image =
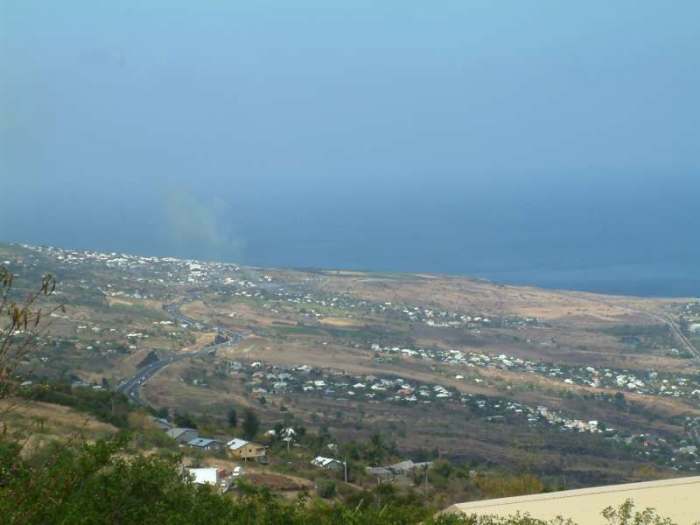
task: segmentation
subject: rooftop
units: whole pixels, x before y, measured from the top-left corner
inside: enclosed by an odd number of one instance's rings
[[[602,510],[609,506],[617,507],[629,499],[633,500],[638,511],[649,507],[653,508],[661,515],[671,519],[681,525],[691,525],[700,519],[700,504],[697,499],[700,494],[700,476],[657,481],[606,486],[508,498],[479,501],[453,505],[447,512],[459,512],[469,515],[483,516],[492,515],[504,517],[518,513],[528,513],[534,518],[542,520],[552,520],[559,516],[572,519],[578,525],[602,525],[606,523],[601,514]]]

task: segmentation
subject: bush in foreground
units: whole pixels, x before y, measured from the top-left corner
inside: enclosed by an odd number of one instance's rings
[[[506,518],[480,518],[451,515],[434,516],[434,511],[409,498],[404,498],[389,491],[379,501],[366,498],[348,504],[327,502],[303,497],[294,502],[289,502],[266,491],[242,484],[235,495],[221,495],[208,487],[196,486],[183,475],[176,457],[130,455],[126,453],[127,437],[122,437],[112,441],[100,441],[94,444],[52,445],[28,459],[22,458],[20,444],[0,439],[0,515],[4,524],[166,524],[325,525],[345,524],[354,525],[405,525],[421,523],[431,525],[574,525],[564,519],[549,523],[525,516]],[[610,525],[674,525],[650,510],[636,513],[630,501],[618,509],[606,509],[603,514]]]

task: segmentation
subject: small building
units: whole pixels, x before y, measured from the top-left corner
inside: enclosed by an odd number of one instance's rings
[[[153,417],[152,420],[153,424],[161,430],[166,431],[170,430],[174,427],[173,426],[167,419]]]
[[[199,436],[197,430],[189,428],[173,428],[166,431],[166,434],[170,437],[174,439],[181,444],[187,443],[192,440],[197,438]]]
[[[422,462],[416,463],[411,460],[407,460],[391,465],[386,468],[391,471],[396,475],[409,475],[417,469],[425,469],[429,468],[432,464],[432,462]]]
[[[371,476],[377,478],[378,481],[383,481],[392,480],[394,477],[394,473],[386,467],[366,467],[366,473]]]
[[[221,448],[221,443],[215,439],[200,437],[191,440],[186,444],[190,447],[205,451],[212,451],[217,450]]]
[[[259,460],[266,457],[267,450],[265,446],[238,438],[234,438],[228,442],[226,446],[231,456],[237,459],[247,460],[250,459]]]
[[[343,469],[345,465],[342,461],[332,458],[325,457],[321,456],[318,456],[311,461],[312,465],[322,469],[327,470],[339,471]]]
[[[213,467],[211,468],[187,468],[187,472],[193,483],[203,485],[219,486],[225,478],[225,469]]]

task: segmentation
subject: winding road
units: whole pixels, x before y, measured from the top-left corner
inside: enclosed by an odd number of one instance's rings
[[[206,324],[188,317],[181,313],[179,304],[164,305],[164,309],[176,322],[201,327],[206,327],[216,331],[228,339],[223,342],[209,345],[196,352],[184,352],[169,356],[149,364],[137,370],[133,376],[122,381],[117,387],[117,391],[124,394],[133,402],[144,405],[146,404],[140,396],[140,387],[158,372],[171,364],[187,358],[214,354],[219,348],[235,346],[240,343],[244,336],[240,333],[232,331],[223,327],[206,325]]]

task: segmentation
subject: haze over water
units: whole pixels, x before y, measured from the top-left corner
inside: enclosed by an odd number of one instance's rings
[[[700,148],[700,6],[697,2],[593,1],[577,4],[543,1],[376,2],[177,2],[0,2],[0,240],[147,254],[230,260],[257,265],[457,273],[504,281],[617,293],[700,296]]]

